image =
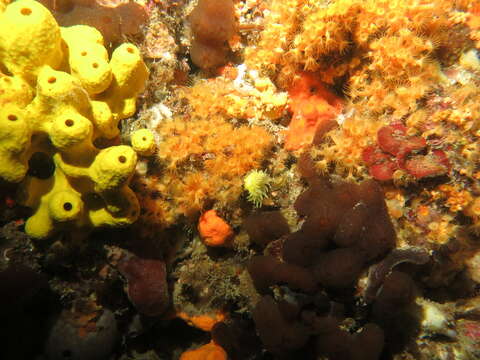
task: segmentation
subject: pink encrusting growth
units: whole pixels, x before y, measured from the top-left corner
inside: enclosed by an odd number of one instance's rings
[[[411,136],[407,134],[407,127],[400,122],[396,122],[379,129],[377,133],[377,145],[368,146],[363,151],[362,155],[363,161],[367,164],[371,176],[380,181],[387,181],[392,179],[396,170],[404,170],[409,174],[418,179],[446,174],[450,168],[450,164],[446,154],[443,150],[434,150],[430,149],[425,139],[420,136]]]

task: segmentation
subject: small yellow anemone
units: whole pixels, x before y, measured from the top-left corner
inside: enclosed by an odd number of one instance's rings
[[[255,207],[260,207],[270,188],[270,182],[271,180],[268,174],[263,171],[259,170],[252,170],[245,176],[244,181],[244,187],[248,194],[248,200],[253,203]]]

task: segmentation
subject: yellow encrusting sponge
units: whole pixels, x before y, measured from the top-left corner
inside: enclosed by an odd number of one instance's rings
[[[0,173],[5,180],[11,182],[18,182],[23,179],[28,169],[27,164],[28,163],[27,150],[30,144],[30,130],[23,111],[12,103],[0,106]]]
[[[93,144],[99,138],[111,139],[119,135],[118,121],[135,113],[137,96],[143,91],[148,72],[138,49],[132,44],[124,44],[114,51],[110,60],[101,33],[92,27],[81,25],[65,28],[59,27],[49,10],[34,0],[20,0],[10,3],[0,0],[0,159],[0,178],[9,182],[21,182],[21,202],[35,210],[24,226],[27,234],[35,238],[46,238],[61,230],[84,229],[100,226],[123,226],[133,223],[139,215],[139,204],[133,192],[128,186],[137,162],[137,155],[133,147],[122,145],[99,149]],[[51,158],[55,169],[49,178],[27,176],[29,163],[36,152]]]
[[[71,74],[77,78],[81,83],[83,88],[91,95],[99,94],[107,89],[111,82],[112,78],[112,70],[108,58],[108,53],[106,49],[103,45],[103,39],[101,33],[94,28],[83,25],[79,25],[66,28],[61,28],[62,37],[68,46],[69,50],[69,65]]]
[[[22,0],[11,3],[7,6],[4,12],[0,14],[0,58],[2,63],[10,73],[17,75],[31,83],[34,84],[39,71],[43,66],[48,65],[54,68],[58,68],[63,58],[62,41],[60,33],[60,29],[53,16],[44,6],[37,2],[32,0]]]

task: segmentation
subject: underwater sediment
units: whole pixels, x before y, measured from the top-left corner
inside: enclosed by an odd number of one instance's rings
[[[480,359],[480,2],[463,0],[62,0],[0,0],[0,320],[0,358],[8,360],[209,359],[327,359],[331,360]]]

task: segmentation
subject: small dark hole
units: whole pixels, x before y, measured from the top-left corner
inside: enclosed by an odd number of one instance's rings
[[[118,160],[120,163],[125,163],[127,160],[125,156],[120,156],[119,155]]]
[[[142,140],[145,141],[146,141],[146,137],[143,137]]]
[[[130,47],[129,48],[128,46],[127,51],[132,54],[134,53],[134,49]]]
[[[82,51],[81,54],[81,56],[86,56],[87,54],[87,52],[86,51]]]
[[[55,77],[51,77],[48,79],[48,83],[52,84],[56,82],[56,78]]]
[[[63,206],[64,210],[68,211],[72,210],[73,206],[71,203],[67,202],[63,204]]]
[[[20,14],[27,16],[31,14],[32,12],[33,11],[29,8],[22,8],[20,12],[22,13]]]
[[[10,114],[7,116],[8,120],[12,121],[16,121],[18,119],[16,115]]]
[[[98,63],[93,63],[92,66],[94,68],[98,68],[99,67]]]
[[[41,152],[37,152],[32,155],[29,161],[29,166],[28,175],[42,179],[46,179],[50,178],[53,174],[55,169],[55,165],[53,161],[50,156],[45,153]]]
[[[68,127],[70,127],[74,125],[74,121],[72,119],[68,119],[65,121],[65,125]]]

